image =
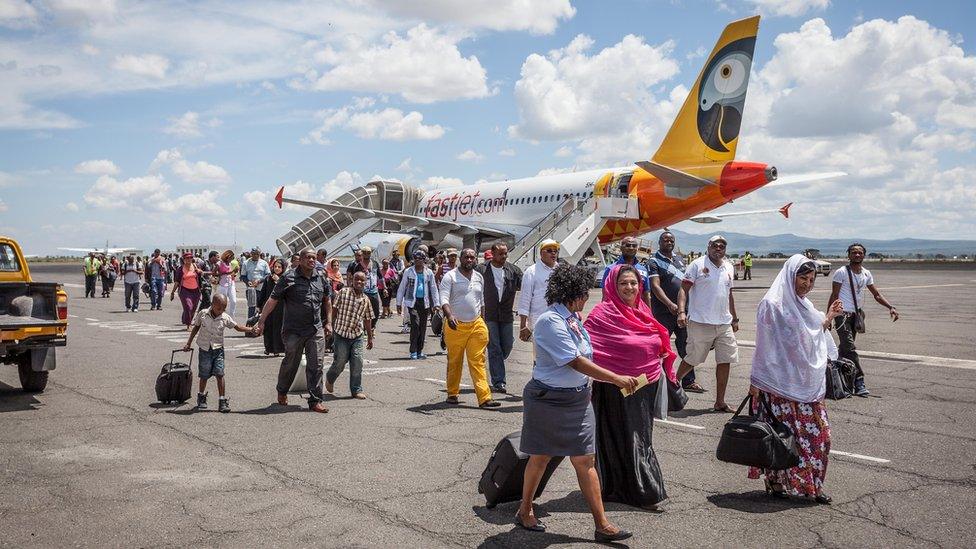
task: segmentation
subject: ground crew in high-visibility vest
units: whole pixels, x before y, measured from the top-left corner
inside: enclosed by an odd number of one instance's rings
[[[85,285],[85,297],[95,297],[96,281],[102,265],[101,261],[95,256],[94,252],[90,252],[88,257],[85,258],[84,263]]]
[[[751,270],[753,262],[753,258],[750,252],[746,251],[743,257],[743,263],[744,269],[743,280],[751,280]]]

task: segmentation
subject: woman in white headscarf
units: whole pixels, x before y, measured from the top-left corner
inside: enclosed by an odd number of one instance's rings
[[[839,300],[832,303],[826,315],[816,309],[806,295],[813,289],[816,278],[816,267],[813,261],[799,253],[789,258],[758,306],[756,346],[752,367],[750,394],[767,399],[774,416],[791,429],[797,442],[800,459],[799,466],[784,470],[749,469],[749,478],[757,479],[764,473],[767,493],[777,497],[792,495],[806,497],[827,505],[832,500],[823,490],[830,446],[830,430],[823,401],[826,389],[826,370],[828,359],[837,357],[837,350],[829,331],[834,317],[843,313]],[[753,398],[760,416],[769,419],[764,408],[759,405],[759,398]]]

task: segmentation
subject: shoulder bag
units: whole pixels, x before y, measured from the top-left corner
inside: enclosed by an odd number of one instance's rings
[[[798,465],[800,460],[796,447],[795,438],[788,426],[776,420],[765,397],[760,393],[760,404],[766,411],[771,420],[765,422],[756,415],[751,415],[752,403],[752,396],[748,395],[742,402],[731,419],[725,425],[716,452],[717,459],[724,462],[775,470],[789,469]],[[739,415],[748,402],[749,415]]]
[[[855,310],[854,317],[854,329],[856,333],[865,333],[866,329],[865,320],[865,312],[858,305],[856,294],[856,289],[851,269],[848,265],[846,268],[848,274],[852,299]]]
[[[833,400],[841,400],[852,396],[845,383],[842,367],[845,366],[838,361],[828,360],[826,371],[826,387],[825,398]]]

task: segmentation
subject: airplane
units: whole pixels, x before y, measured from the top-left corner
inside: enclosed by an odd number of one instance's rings
[[[787,219],[791,203],[779,209],[713,214],[709,212],[778,180],[777,168],[764,163],[734,161],[760,17],[756,16],[727,24],[665,137],[653,156],[634,165],[436,189],[426,191],[401,182],[379,180],[349,191],[329,203],[285,197],[282,186],[275,197],[280,209],[285,203],[310,207],[318,210],[276,241],[283,254],[325,244],[336,250],[372,231],[404,234],[399,247],[404,258],[421,243],[439,247],[474,247],[495,239],[521,242],[543,221],[557,214],[568,200],[576,204],[593,202],[592,211],[601,208],[593,198],[628,198],[634,210],[592,227],[599,244],[607,244],[629,236],[637,236],[687,220],[713,224],[726,217],[779,211]],[[788,175],[781,184],[795,184],[844,176],[844,171]]]
[[[75,252],[102,254],[106,256],[131,253],[142,252],[142,248],[122,247],[109,247],[108,241],[106,241],[104,248],[100,249],[96,247],[85,248],[63,247],[58,247],[59,250]]]

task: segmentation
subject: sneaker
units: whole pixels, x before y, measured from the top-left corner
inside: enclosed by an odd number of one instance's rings
[[[140,311],[139,310],[138,308],[134,308],[133,307],[132,312],[136,313]]]
[[[870,395],[870,391],[866,387],[863,381],[864,380],[860,380],[855,383],[854,394],[860,397],[866,397]]]
[[[418,353],[415,353],[411,352],[410,355],[409,360],[414,360],[418,359]]]
[[[427,355],[426,355],[422,353],[418,353],[416,357],[417,359],[422,360],[428,358]]]
[[[507,394],[507,389],[506,384],[503,383],[496,385],[493,387],[493,391],[499,393],[503,394]]]
[[[205,410],[208,408],[207,401],[207,393],[198,393],[197,400],[197,404],[196,408],[200,410]]]
[[[218,411],[221,413],[226,413],[230,412],[229,402],[227,398],[221,397],[223,398],[219,398],[219,404]]]

